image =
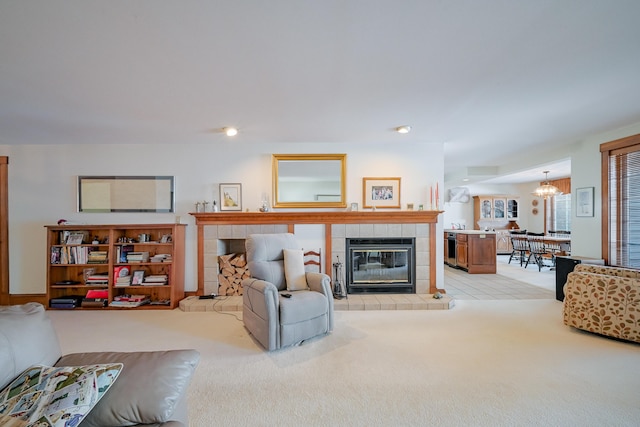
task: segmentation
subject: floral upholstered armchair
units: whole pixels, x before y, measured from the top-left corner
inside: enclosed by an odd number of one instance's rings
[[[640,270],[585,264],[578,264],[573,272],[569,273],[564,289],[565,297],[563,304],[563,318],[566,325],[591,332],[626,340],[640,342]]]

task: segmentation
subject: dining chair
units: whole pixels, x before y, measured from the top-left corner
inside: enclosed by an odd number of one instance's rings
[[[544,235],[539,235],[539,233],[530,233],[527,237],[530,252],[525,265],[525,269],[531,262],[533,257],[533,263],[537,264],[540,272],[543,267],[555,267],[555,256],[547,248],[544,239]]]
[[[528,256],[529,252],[529,245],[526,234],[521,232],[511,232],[510,236],[512,247],[512,251],[510,255],[508,263],[510,263],[514,259],[520,260],[520,266],[522,266]]]

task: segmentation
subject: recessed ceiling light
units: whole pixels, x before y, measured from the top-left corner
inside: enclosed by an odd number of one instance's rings
[[[411,126],[405,125],[404,126],[400,126],[395,129],[398,133],[405,134],[409,133],[411,130]]]
[[[223,130],[227,136],[234,136],[238,134],[238,129],[233,127],[224,127]]]

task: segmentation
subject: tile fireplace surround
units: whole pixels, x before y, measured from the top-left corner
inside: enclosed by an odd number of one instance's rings
[[[196,219],[197,232],[198,282],[197,295],[218,293],[218,256],[234,252],[244,252],[244,239],[249,235],[255,233],[293,233],[295,225],[306,224],[321,224],[325,226],[325,253],[330,253],[332,257],[324,257],[324,271],[333,276],[332,263],[339,257],[344,262],[346,238],[399,237],[415,237],[416,246],[416,294],[446,293],[443,289],[439,289],[436,284],[436,269],[429,266],[435,265],[436,247],[436,225],[440,211],[381,211],[359,212],[341,211],[343,212],[293,212],[191,213]]]

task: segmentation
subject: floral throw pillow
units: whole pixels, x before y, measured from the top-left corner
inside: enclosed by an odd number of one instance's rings
[[[76,427],[105,393],[117,378],[123,367],[120,363],[69,367],[59,367],[33,366],[27,369],[5,388],[0,393],[0,425],[11,427],[15,426],[40,427]]]

